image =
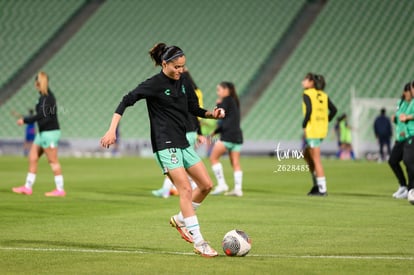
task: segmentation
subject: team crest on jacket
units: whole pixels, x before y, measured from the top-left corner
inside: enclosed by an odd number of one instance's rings
[[[182,93],[186,94],[184,93],[186,93],[185,88],[184,84],[183,86],[182,84]]]

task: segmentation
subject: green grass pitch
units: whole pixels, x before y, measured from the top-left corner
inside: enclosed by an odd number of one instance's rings
[[[0,274],[252,274],[414,274],[414,218],[414,207],[405,200],[395,200],[390,197],[398,186],[387,164],[323,160],[328,181],[329,196],[325,198],[307,197],[306,193],[310,188],[310,175],[304,172],[274,172],[278,165],[300,165],[303,161],[287,161],[279,162],[273,158],[242,158],[245,197],[240,198],[209,196],[198,212],[203,235],[220,254],[218,258],[208,259],[193,255],[191,245],[181,240],[178,233],[168,225],[169,217],[178,211],[178,198],[161,199],[152,197],[149,191],[160,187],[163,178],[158,167],[153,159],[126,158],[116,159],[85,159],[65,158],[61,160],[64,171],[67,198],[47,198],[42,194],[54,188],[53,178],[46,161],[42,158],[33,196],[12,194],[11,187],[23,184],[27,167],[25,158],[0,157]],[[252,249],[247,257],[241,258],[224,257],[221,247],[221,239],[227,231],[235,228],[245,230],[252,239]],[[232,185],[232,173],[227,160],[223,161],[228,182]]]

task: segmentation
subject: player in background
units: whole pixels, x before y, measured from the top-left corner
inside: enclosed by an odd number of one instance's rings
[[[217,106],[226,110],[226,117],[220,121],[218,126],[212,134],[212,136],[220,133],[220,140],[215,143],[210,156],[210,162],[218,184],[212,193],[214,196],[225,192],[225,195],[241,197],[243,195],[242,188],[242,181],[243,173],[240,164],[240,153],[243,141],[242,131],[240,127],[240,106],[239,101],[234,84],[230,82],[221,82],[217,87],[218,102],[219,102]],[[222,163],[220,163],[220,159],[227,151],[228,153],[233,170],[234,180],[234,190],[227,192],[229,188],[225,180]]]
[[[406,140],[404,141],[403,156],[403,161],[407,169],[408,183],[408,193],[414,186],[414,103],[413,99],[405,111],[399,115],[399,121],[406,123]],[[412,97],[414,97],[414,80],[410,85]]]
[[[340,134],[340,130],[339,123],[340,125],[340,120],[341,119],[337,118],[333,129],[335,137],[337,142],[338,150],[336,154],[336,157],[339,159],[341,155],[341,147]]]
[[[211,136],[211,133],[217,128],[217,124],[218,124],[216,120],[206,119],[201,119],[200,124],[202,134],[206,139],[205,146],[206,144],[206,151],[205,155],[208,157],[212,156],[211,155],[212,150],[215,144],[215,138]]]
[[[348,123],[347,115],[345,113],[340,116],[339,121],[339,128],[340,138],[341,148],[340,159],[351,159],[355,160],[355,156],[352,145],[352,128]]]
[[[186,59],[183,51],[178,46],[168,46],[163,43],[157,43],[149,52],[150,56],[156,65],[162,67],[161,72],[141,83],[133,90],[123,97],[114,114],[109,129],[101,140],[101,145],[106,148],[115,143],[116,136],[115,131],[127,107],[133,106],[136,102],[142,99],[146,100],[150,122],[152,147],[154,155],[164,174],[168,175],[176,187],[179,193],[181,211],[170,218],[170,224],[177,229],[183,239],[194,244],[194,252],[205,257],[213,257],[219,255],[204,239],[200,231],[200,226],[195,212],[212,189],[213,184],[203,163],[200,158],[189,144],[186,138],[186,123],[189,111],[193,116],[219,119],[225,116],[223,108],[212,111],[208,111],[199,107],[195,93],[190,87],[186,87],[181,75],[184,70]],[[197,184],[198,188],[192,190],[188,176],[189,174]]]
[[[32,195],[32,188],[35,182],[39,159],[44,153],[46,156],[53,172],[56,187],[53,191],[45,193],[45,196],[52,197],[62,197],[66,195],[64,188],[64,182],[61,167],[58,158],[58,144],[61,134],[58,121],[56,100],[48,85],[48,75],[44,72],[39,72],[36,77],[35,82],[35,86],[40,95],[39,100],[35,108],[36,114],[32,116],[28,116],[17,120],[18,125],[28,124],[36,122],[38,125],[38,132],[31,147],[29,154],[29,170],[26,179],[25,185],[13,188],[12,191],[19,194]]]
[[[205,137],[201,135],[200,123],[198,118],[191,114],[189,114],[188,119],[186,123],[186,127],[187,131],[186,136],[189,143],[194,149],[197,144],[205,143]],[[155,197],[168,198],[172,195],[178,195],[178,192],[176,188],[169,177],[165,176],[162,187],[157,190],[153,190],[152,193]],[[203,109],[203,96],[202,92],[198,87],[191,76],[188,70],[185,68],[184,72],[181,75],[184,81],[186,81],[187,85],[191,85],[195,92],[197,97],[199,106]],[[190,176],[189,180],[193,189],[196,189],[197,185]]]
[[[323,76],[312,73],[308,73],[302,82],[302,85],[304,89],[303,96],[303,101],[302,105],[304,117],[302,125],[303,131],[307,146],[304,153],[306,162],[308,163],[310,172],[312,173],[313,186],[308,195],[313,196],[327,196],[327,191],[326,180],[321,160],[321,155],[320,146],[324,138],[326,138],[328,131],[328,124],[334,117],[337,112],[337,109],[324,91],[325,85],[325,80]]]
[[[34,122],[32,123],[30,123],[26,124],[25,133],[25,137],[23,145],[23,152],[24,156],[28,156],[29,152],[35,138],[36,131],[36,127]],[[24,116],[19,113],[15,111],[12,111],[11,114],[18,119],[22,118]],[[28,115],[29,117],[34,115],[34,111],[33,109],[29,109],[28,111]]]
[[[383,108],[380,111],[380,115],[375,119],[374,124],[374,132],[379,144],[379,151],[380,155],[379,162],[383,162],[386,158],[384,154],[384,146],[385,146],[387,150],[388,158],[390,155],[390,151],[391,151],[390,147],[392,135],[392,127],[390,119],[386,116],[386,110],[387,109]]]
[[[395,114],[391,116],[391,120],[395,123],[395,131],[396,139],[393,147],[391,151],[388,163],[398,180],[399,186],[396,192],[393,193],[392,197],[398,199],[403,199],[407,198],[408,191],[407,188],[407,181],[401,166],[400,163],[403,159],[404,142],[407,138],[407,127],[406,123],[400,120],[400,115],[405,113],[410,105],[413,97],[411,91],[410,82],[404,86],[404,90],[401,98],[397,104],[397,108]]]
[[[24,156],[28,156],[30,149],[34,141],[36,133],[36,126],[34,122],[32,123],[30,123],[26,124],[25,133],[25,138],[23,146],[24,154]],[[33,109],[29,109],[28,116],[30,117],[34,115],[34,111]]]

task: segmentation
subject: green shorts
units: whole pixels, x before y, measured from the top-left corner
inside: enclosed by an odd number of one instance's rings
[[[324,139],[318,138],[308,138],[310,139],[306,139],[306,143],[308,147],[313,148],[315,148],[320,147],[323,140]]]
[[[190,145],[190,147],[194,147],[195,146],[197,142],[197,138],[198,136],[197,132],[193,131],[195,132],[187,132],[186,134],[186,138]]]
[[[36,134],[34,141],[34,143],[42,148],[57,148],[59,140],[60,140],[61,132],[60,130],[51,130],[49,131],[43,131]]]
[[[235,143],[226,141],[222,141],[226,149],[231,152],[240,152],[242,147],[242,144],[238,143]]]
[[[187,169],[201,161],[200,157],[197,154],[192,146],[190,146],[184,149],[176,148],[170,148],[159,151],[153,154],[154,155],[164,174],[166,174],[171,170],[178,168],[183,167]]]

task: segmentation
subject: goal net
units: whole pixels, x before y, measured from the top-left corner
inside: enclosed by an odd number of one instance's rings
[[[381,109],[385,107],[387,116],[390,117],[395,111],[398,98],[367,98],[357,97],[355,94],[355,89],[351,89],[351,117],[350,124],[352,128],[352,144],[356,158],[363,158],[367,152],[378,152],[378,146],[373,127],[375,119],[379,114]]]

